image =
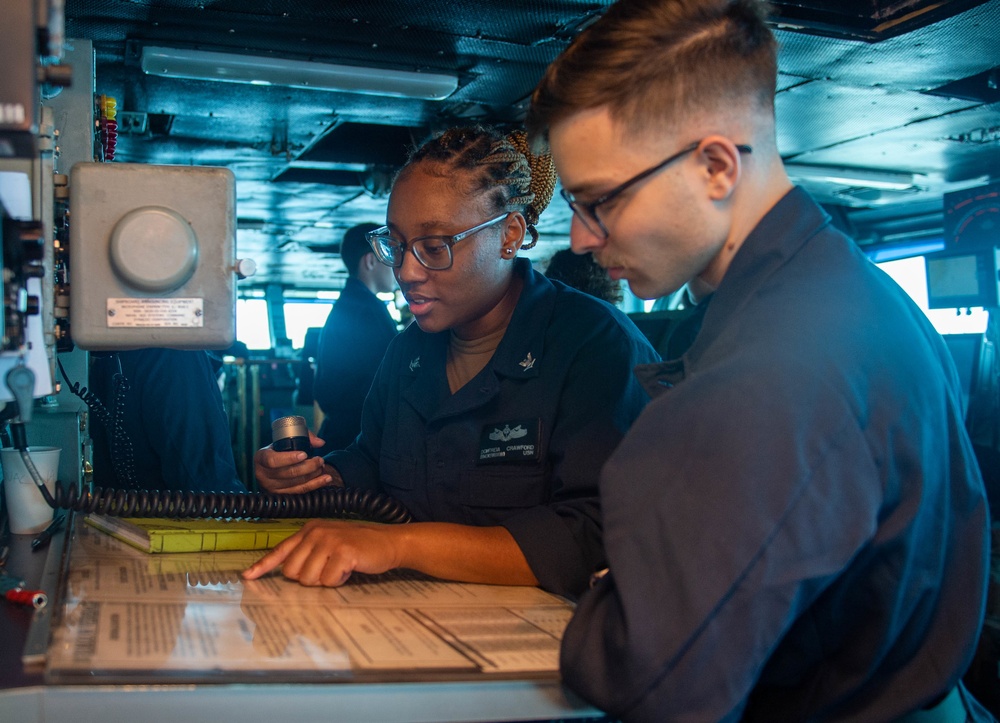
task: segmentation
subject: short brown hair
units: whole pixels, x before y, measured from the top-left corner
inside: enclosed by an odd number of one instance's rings
[[[595,23],[584,31],[550,66],[534,92],[527,120],[528,135],[536,149],[544,146],[550,126],[575,112],[607,106],[612,118],[631,131],[641,132],[695,111],[714,111],[753,99],[773,114],[777,69],[777,44],[767,22],[767,5],[757,0],[619,0]]]

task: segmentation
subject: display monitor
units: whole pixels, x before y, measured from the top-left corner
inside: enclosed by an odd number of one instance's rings
[[[1000,263],[1000,250],[993,248],[929,255],[925,257],[929,309],[982,307],[989,308],[998,306],[998,267]]]

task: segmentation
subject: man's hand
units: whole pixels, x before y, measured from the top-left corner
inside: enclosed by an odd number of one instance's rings
[[[298,532],[280,543],[270,552],[243,573],[245,579],[254,580],[281,566],[284,577],[298,581],[301,585],[334,587],[344,584],[353,572],[377,574],[399,567],[400,557],[398,546],[403,526],[343,520],[311,520]]]

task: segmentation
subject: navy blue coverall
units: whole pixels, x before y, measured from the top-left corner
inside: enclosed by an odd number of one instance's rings
[[[558,594],[577,595],[585,588],[590,574],[604,564],[597,484],[599,469],[649,398],[633,374],[633,367],[659,358],[630,319],[614,307],[535,272],[527,259],[518,259],[516,269],[525,282],[507,331],[486,368],[454,394],[450,393],[445,368],[450,332],[428,334],[412,323],[389,347],[364,407],[361,434],[353,446],[325,457],[338,470],[348,486],[381,491],[404,503],[418,521],[450,522],[478,526],[503,525],[513,535],[541,586]]]

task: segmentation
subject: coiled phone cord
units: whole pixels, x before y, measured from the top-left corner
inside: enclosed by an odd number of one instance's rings
[[[388,496],[374,491],[335,487],[327,487],[304,494],[199,493],[158,490],[127,490],[87,486],[83,488],[55,483],[53,492],[49,491],[30,458],[23,424],[14,423],[10,425],[14,448],[18,448],[25,466],[48,505],[53,508],[123,517],[226,518],[246,519],[314,517],[357,519],[393,524],[411,522],[411,515],[403,504]],[[96,397],[78,386],[73,391],[91,405]],[[97,414],[115,418],[103,406]],[[116,397],[124,391],[124,386],[116,386]],[[67,377],[60,363],[60,371]]]
[[[51,494],[29,455],[22,425],[12,425],[10,431],[20,438],[14,446],[20,449],[24,465],[50,508],[121,517],[216,517],[240,519],[304,517],[321,517],[366,520],[391,524],[410,522],[410,513],[403,504],[389,496],[368,490],[360,490],[343,487],[327,487],[300,495],[246,494],[214,492],[180,492],[169,490],[112,489],[101,487],[89,487],[85,490],[56,483]],[[109,411],[93,393],[71,381],[60,362],[59,370],[72,391],[108,426],[113,438],[128,439],[122,426],[122,398],[129,386],[120,368],[115,376],[113,411]],[[116,447],[116,457],[122,458],[124,468],[115,470],[119,479],[134,480],[132,447],[130,442],[126,448]]]
[[[53,508],[123,517],[219,518],[235,518],[246,519],[311,517],[356,519],[393,524],[410,522],[412,518],[405,506],[389,496],[368,490],[334,487],[328,487],[302,494],[199,493],[155,490],[122,490],[93,487],[81,492],[77,487],[56,484],[52,495],[32,467],[28,468],[48,505]],[[30,459],[26,451],[21,451],[27,468]]]
[[[54,494],[49,491],[31,459],[24,437],[23,424],[13,424],[11,429],[25,466],[46,502],[51,508],[126,517],[223,518],[248,519],[314,517],[357,519],[391,524],[406,523],[412,520],[411,514],[402,503],[386,495],[372,491],[337,487],[327,487],[299,495],[219,493],[199,493],[155,490],[139,491],[90,487],[82,492],[75,486],[54,485]]]
[[[127,488],[139,488],[135,473],[134,452],[131,438],[125,429],[124,414],[125,397],[131,387],[122,370],[120,358],[115,354],[114,359],[118,367],[112,378],[112,388],[111,411],[95,393],[79,383],[70,380],[60,360],[57,359],[57,365],[63,378],[72,393],[81,399],[104,426],[111,445],[111,463],[117,483]]]

